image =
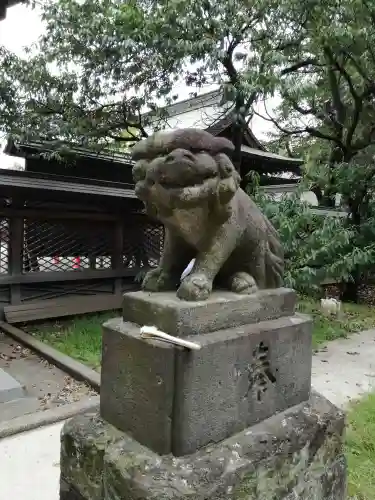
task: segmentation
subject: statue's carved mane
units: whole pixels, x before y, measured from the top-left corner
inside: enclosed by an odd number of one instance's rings
[[[149,213],[162,221],[166,228],[166,242],[160,266],[146,275],[143,287],[153,291],[178,288],[180,275],[192,256],[196,257],[193,272],[183,280],[177,292],[179,297],[188,300],[197,300],[207,298],[215,281],[237,293],[252,293],[258,288],[281,286],[283,270],[283,253],[275,229],[240,187],[240,176],[233,166],[230,156],[234,148],[228,139],[215,137],[204,131],[193,129],[183,129],[172,132],[160,132],[137,144],[133,151],[133,157],[136,161],[133,172],[136,183],[136,194],[144,202]]]

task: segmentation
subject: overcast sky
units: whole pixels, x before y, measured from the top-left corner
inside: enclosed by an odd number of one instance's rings
[[[37,11],[23,5],[17,5],[8,9],[5,20],[0,22],[0,44],[19,55],[23,54],[23,47],[29,46],[36,41],[42,32],[43,26]],[[0,168],[10,168],[13,164],[15,160],[0,152]],[[2,142],[1,152],[3,148],[4,142]]]
[[[0,24],[0,44],[20,55],[22,54],[22,47],[30,45],[37,40],[43,29],[42,23],[38,14],[38,11],[24,5],[17,5],[8,9],[6,18]]]

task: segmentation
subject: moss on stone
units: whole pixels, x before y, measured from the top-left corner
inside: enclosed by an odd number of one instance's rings
[[[170,456],[159,456],[124,433],[120,433],[97,417],[77,417],[67,424],[62,435],[62,446],[61,469],[63,478],[87,500],[121,500],[127,498],[157,500],[195,500],[202,498],[220,500],[290,500],[295,497],[301,500],[345,500],[346,463],[342,451],[343,414],[320,396],[314,395],[308,403],[291,409],[287,415],[279,415],[220,443],[201,450],[195,454],[177,458]]]
[[[61,437],[61,471],[63,476],[67,482],[74,485],[84,497],[93,500],[103,500],[102,487],[103,465],[105,450],[123,436],[121,432],[105,422],[96,414],[85,414],[77,417],[71,420],[64,426]]]
[[[308,442],[300,451],[294,453],[290,458],[286,457],[282,457],[265,465],[258,467],[256,471],[248,474],[244,475],[239,485],[235,490],[233,496],[233,500],[279,500],[287,497],[288,494],[293,493],[298,498],[302,498],[306,500],[324,500],[326,497],[323,489],[322,478],[325,474],[329,474],[329,470],[332,464],[332,459],[337,458],[337,436],[331,436],[326,439],[321,447],[315,454],[312,460],[310,460],[310,451]]]

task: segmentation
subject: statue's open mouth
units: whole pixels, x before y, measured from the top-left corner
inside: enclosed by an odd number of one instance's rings
[[[170,180],[162,181],[158,180],[155,184],[159,184],[162,188],[170,190],[173,189],[179,189],[196,188],[202,186],[206,182],[210,180],[214,180],[218,178],[217,174],[211,173],[201,177],[197,182],[193,183],[187,183],[182,181],[176,180]]]
[[[159,182],[161,181],[154,183],[160,185],[162,188],[167,189],[182,189],[188,187],[190,187],[185,184],[176,182]]]

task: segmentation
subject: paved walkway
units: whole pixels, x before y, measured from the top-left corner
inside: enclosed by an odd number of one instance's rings
[[[63,424],[59,423],[48,427],[33,431],[10,438],[0,440],[0,500],[6,500],[10,498],[26,500],[59,500],[59,471],[60,431]],[[375,330],[371,330],[353,336],[348,339],[334,341],[329,344],[327,348],[313,356],[313,387],[320,392],[337,405],[344,407],[350,399],[359,397],[366,392],[375,389]]]
[[[53,425],[8,438],[0,440],[0,500],[59,500],[59,467],[60,433],[63,423]]]
[[[354,334],[349,338],[336,340],[331,342],[323,349],[313,357],[312,383],[314,388],[333,403],[344,408],[351,399],[355,399],[368,392],[375,390],[375,328],[358,334]]]

